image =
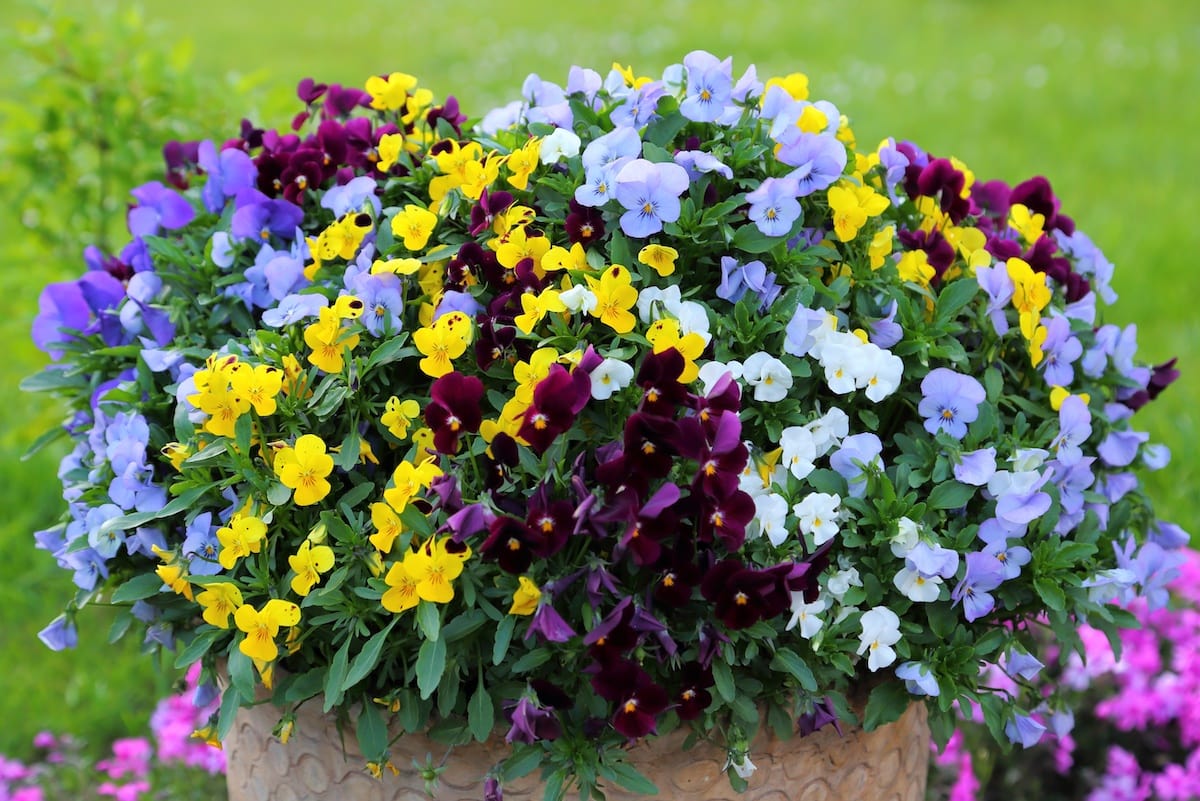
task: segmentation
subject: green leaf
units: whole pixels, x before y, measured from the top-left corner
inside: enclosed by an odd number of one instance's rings
[[[538,648],[527,653],[517,660],[511,667],[513,673],[518,674],[527,672],[549,661],[553,655],[552,652],[544,648]]]
[[[45,432],[35,439],[34,441],[20,457],[20,461],[26,461],[47,446],[67,435],[67,429],[63,426],[57,426]]]
[[[163,588],[163,580],[155,573],[151,572],[135,576],[121,585],[112,593],[111,602],[117,604],[132,602],[150,597],[158,593]]]
[[[202,464],[211,459],[223,454],[227,452],[228,441],[223,439],[218,439],[206,446],[196,453],[188,457],[182,462],[182,466],[194,466]]]
[[[239,649],[235,649],[230,653],[227,665],[229,673],[231,685],[237,688],[243,698],[249,699],[254,697],[255,677],[254,668],[250,658]]]
[[[492,657],[493,665],[498,666],[503,662],[507,654],[508,648],[514,631],[516,620],[514,616],[509,615],[504,617],[497,626]]]
[[[798,680],[803,688],[810,692],[816,692],[819,687],[811,670],[803,659],[788,648],[781,648],[774,656],[769,665],[772,670],[789,674]]]
[[[419,601],[416,614],[418,626],[426,640],[437,640],[440,636],[440,616],[437,604],[429,601]]]
[[[371,637],[350,664],[345,677],[340,686],[340,690],[344,693],[364,679],[378,663],[384,645],[389,634],[400,618],[394,617],[391,623]]]
[[[217,639],[226,632],[216,629],[209,629],[196,634],[190,641],[176,656],[174,667],[178,669],[186,668],[201,658],[210,649]]]
[[[614,781],[625,789],[636,795],[645,796],[658,796],[660,791],[658,787],[632,765],[623,761],[606,766]]]
[[[365,703],[362,708],[357,722],[356,733],[359,747],[364,757],[371,762],[382,763],[386,755],[388,746],[388,735],[386,725],[376,705],[372,703]]]
[[[688,121],[681,113],[671,113],[657,120],[647,127],[643,136],[643,142],[653,144],[664,149],[686,125]]]
[[[947,481],[934,487],[930,492],[926,500],[929,507],[935,509],[957,509],[963,507],[974,495],[976,491],[975,487],[954,481]]]
[[[328,713],[341,702],[343,695],[341,688],[345,680],[348,668],[350,640],[349,636],[336,653],[330,665],[324,686],[324,692],[325,698],[323,712]]]
[[[244,413],[237,418],[234,430],[237,452],[245,456],[250,453],[253,424],[253,416],[248,413]]]
[[[465,613],[454,616],[447,624],[442,627],[441,636],[451,643],[470,635],[482,627],[488,619],[485,613],[479,609],[473,609]]]
[[[419,649],[416,665],[416,673],[418,688],[422,699],[428,699],[437,687],[440,681],[446,665],[446,642],[442,639],[426,640]]]
[[[19,385],[20,390],[32,392],[47,391],[67,388],[84,389],[87,385],[86,379],[81,375],[60,370],[52,370],[48,369],[22,379]]]
[[[273,506],[281,506],[285,504],[290,500],[292,493],[292,489],[279,482],[273,482],[267,493],[267,502]]]
[[[731,703],[736,696],[735,686],[730,668],[728,664],[719,658],[712,662],[712,670],[715,686],[720,697],[727,703]]]
[[[959,278],[944,286],[937,299],[935,309],[935,320],[939,323],[944,323],[950,320],[978,294],[979,288],[977,280],[973,278]]]
[[[1065,610],[1066,606],[1066,596],[1062,589],[1055,583],[1045,578],[1036,578],[1034,581],[1034,588],[1038,595],[1046,604],[1050,609],[1061,612]]]
[[[871,693],[866,706],[864,718],[864,728],[869,731],[881,726],[899,719],[913,700],[901,681],[887,681],[874,689]]]
[[[360,503],[376,491],[376,487],[371,481],[365,481],[347,492],[338,500],[339,506],[344,506],[352,510]]]
[[[622,233],[615,232],[610,236],[609,253],[610,263],[627,267],[632,267],[633,254],[628,240]]]
[[[473,737],[479,742],[485,742],[490,735],[495,723],[493,700],[483,685],[481,672],[479,683],[468,704],[468,724]]]
[[[241,707],[243,699],[237,688],[231,685],[224,692],[218,715],[217,738],[224,740],[233,726],[237,712]]]
[[[359,457],[361,442],[361,438],[356,430],[350,432],[344,439],[338,452],[333,455],[334,464],[344,470],[351,471],[356,467]]]
[[[949,640],[958,624],[958,613],[949,603],[931,603],[925,605],[926,612],[929,622],[931,631],[939,638],[943,640]]]
[[[545,756],[545,749],[539,744],[526,744],[513,748],[512,755],[504,761],[501,770],[501,782],[508,782],[528,775],[541,765]]]

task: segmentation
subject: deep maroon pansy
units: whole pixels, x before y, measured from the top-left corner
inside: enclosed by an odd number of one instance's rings
[[[564,223],[564,228],[568,238],[572,244],[581,244],[586,248],[591,242],[602,239],[605,233],[605,227],[600,209],[583,206],[572,199],[569,203],[569,212]]]
[[[524,574],[528,569],[532,561],[531,545],[533,541],[533,536],[523,521],[509,516],[499,516],[489,525],[489,534],[480,547],[481,556],[486,559],[496,561],[503,570],[514,575]]]
[[[478,201],[471,209],[471,226],[468,232],[473,236],[477,236],[492,226],[496,216],[512,205],[514,199],[511,193],[504,191],[489,192],[485,187]]]
[[[433,382],[431,390],[432,399],[425,409],[424,420],[434,434],[434,446],[441,453],[452,454],[457,452],[460,438],[464,433],[478,431],[482,421],[481,405],[484,393],[484,385],[478,377],[464,375],[455,370],[440,377]]]
[[[703,666],[698,662],[689,662],[682,667],[678,675],[677,689],[674,698],[675,710],[681,720],[692,720],[698,718],[712,702],[712,696],[708,689],[714,685],[711,669]]]
[[[678,381],[685,368],[685,358],[674,348],[668,348],[659,353],[649,353],[644,360],[635,381],[644,391],[641,410],[650,414],[673,417],[676,411],[686,400],[688,396],[687,389]]]

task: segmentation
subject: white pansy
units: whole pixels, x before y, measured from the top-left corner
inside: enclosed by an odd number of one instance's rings
[[[906,517],[901,517],[897,522],[897,532],[891,539],[890,547],[892,552],[897,558],[904,559],[920,540],[920,525]]]
[[[902,360],[888,351],[869,343],[862,347],[867,355],[864,383],[866,390],[865,394],[873,402],[877,403],[896,391],[902,378],[903,368]]]
[[[607,358],[590,373],[591,385],[591,394],[594,399],[601,400],[607,400],[616,392],[628,386],[634,377],[634,369],[626,363],[612,358]]]
[[[798,626],[801,636],[806,639],[810,639],[817,634],[824,622],[818,615],[826,610],[827,606],[826,599],[820,598],[812,603],[805,603],[803,592],[791,592],[791,618],[784,629],[789,631]]]
[[[747,358],[743,365],[743,378],[748,385],[754,387],[754,399],[763,402],[777,402],[786,398],[793,381],[791,372],[782,361],[764,352],[758,352]]]
[[[844,595],[853,587],[862,587],[863,583],[857,570],[852,567],[836,571],[828,579],[826,589],[839,603],[843,602]]]
[[[770,492],[773,485],[778,484],[783,487],[786,483],[786,474],[783,468],[777,462],[773,465],[769,465],[760,454],[756,453],[753,444],[748,441],[744,443],[751,455],[739,476],[739,488],[753,498]]]
[[[829,339],[838,338],[824,345],[820,359],[826,381],[831,391],[838,394],[846,394],[857,389],[857,377],[861,368],[860,341],[852,335],[844,335],[849,337],[849,342],[840,334],[831,334]]]
[[[580,151],[581,141],[579,137],[570,130],[565,128],[557,128],[542,140],[539,146],[539,158],[542,164],[553,164],[563,158],[570,158],[576,156]]]
[[[877,606],[863,613],[861,618],[862,632],[860,636],[860,645],[856,652],[860,655],[868,653],[868,668],[873,672],[890,665],[896,660],[896,653],[891,646],[898,642],[901,637],[899,630],[900,621],[896,613],[884,606]]]
[[[559,293],[559,298],[567,309],[573,313],[580,314],[588,314],[594,309],[597,303],[597,298],[587,287],[581,284]]]
[[[838,445],[849,433],[849,417],[841,408],[833,407],[821,417],[808,423],[805,427],[812,435],[818,457],[824,455]]]
[[[711,341],[710,322],[706,308],[701,304],[694,301],[683,301],[674,312],[679,322],[682,336],[694,333],[702,337],[706,345]]]
[[[1043,449],[1035,448],[1021,448],[1016,451],[1010,460],[1012,462],[1014,471],[1034,471],[1043,465],[1049,452]]]
[[[942,579],[937,576],[926,578],[918,572],[905,567],[898,572],[894,578],[894,584],[898,590],[911,600],[915,602],[926,603],[936,601],[939,595]]]
[[[748,781],[756,770],[756,766],[750,759],[748,753],[742,753],[736,760],[731,757],[728,765],[731,766],[741,779]]]
[[[730,374],[735,381],[742,377],[742,366],[740,362],[734,361],[727,363],[713,361],[705,364],[699,368],[698,375],[703,387],[703,391],[705,395],[712,391],[717,382],[726,374]]]
[[[814,344],[810,347],[807,355],[820,361],[824,350],[827,345],[836,341],[837,329],[837,317],[831,314],[827,314],[823,323],[809,332],[808,336],[814,340]]]
[[[800,426],[791,426],[783,430],[781,434],[780,445],[782,449],[782,465],[798,479],[802,479],[808,476],[815,468],[814,462],[817,457],[817,453],[812,434],[807,428]]]
[[[777,547],[785,541],[788,535],[788,531],[785,524],[788,508],[787,500],[778,494],[767,492],[754,496],[755,516],[747,530],[748,536],[754,536],[765,535],[773,545]]]
[[[800,530],[804,535],[812,535],[815,546],[820,546],[835,536],[838,532],[837,522],[840,511],[840,495],[821,493],[810,493],[800,502],[794,505],[793,510],[797,517]]]
[[[679,286],[670,286],[664,289],[652,286],[644,289],[639,292],[636,304],[641,321],[647,325],[665,316],[677,319],[681,316],[683,302],[681,298]]]

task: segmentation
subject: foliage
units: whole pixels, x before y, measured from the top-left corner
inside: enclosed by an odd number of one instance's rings
[[[34,337],[59,363],[26,384],[70,399],[72,452],[61,468],[70,514],[38,540],[72,571],[80,593],[43,639],[68,646],[78,610],[99,598],[126,604],[157,641],[178,647],[177,665],[226,663],[229,677],[217,729],[265,689],[282,708],[319,701],[328,712],[367,704],[354,729],[377,771],[387,760],[386,709],[402,731],[424,730],[450,743],[487,739],[503,714],[514,749],[501,778],[540,761],[553,789],[611,781],[646,788],[619,760],[623,742],[692,721],[728,749],[730,781],[740,785],[752,769],[745,743],[762,724],[789,735],[796,722],[854,717],[846,698],[884,668],[905,680],[878,684],[864,710],[868,727],[895,720],[913,695],[927,695],[939,740],[949,735],[952,703],[979,702],[994,736],[1024,740],[1037,695],[1000,692],[978,680],[979,664],[1010,664],[1037,646],[1027,626],[1044,615],[1063,644],[1077,647],[1081,620],[1110,630],[1128,621],[1106,601],[1159,586],[1187,535],[1156,519],[1130,468],[1163,463],[1128,418],[1173,380],[1172,366],[1138,366],[1131,331],[1098,324],[1112,266],[1063,213],[1045,178],[1010,186],[977,180],[965,165],[892,140],[863,152],[836,106],[808,100],[804,75],[759,84],[751,70],[735,83],[728,63],[697,51],[658,80],[574,69],[566,90],[530,76],[519,100],[466,129],[453,98],[440,105],[408,75],[370,78],[365,91],[302,81],[295,135],[244,127],[236,140],[183,146],[169,163],[171,183],[138,186],[121,255],[92,250],[84,279],[48,287]]]

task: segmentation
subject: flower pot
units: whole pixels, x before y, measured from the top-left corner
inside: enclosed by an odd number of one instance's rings
[[[919,801],[924,798],[929,749],[929,735],[924,704],[913,704],[899,721],[870,732],[845,726],[842,736],[830,725],[807,737],[779,740],[761,733],[751,746],[750,759],[757,766],[745,794],[738,796],[723,773],[726,753],[704,743],[683,752],[684,731],[640,743],[630,750],[630,760],[660,788],[660,798],[694,801],[833,801],[843,799],[862,801]],[[367,773],[352,734],[340,739],[333,717],[322,715],[316,704],[300,708],[294,735],[286,745],[271,735],[279,715],[275,708],[266,704],[241,710],[225,743],[230,801],[297,801],[320,798],[416,801],[429,797],[412,761],[423,765],[430,754],[436,762],[447,752],[445,746],[418,735],[405,735],[391,747],[391,760],[400,772],[396,777],[386,770],[379,780]],[[439,779],[438,801],[481,801],[485,774],[507,747],[501,740],[453,748]],[[541,787],[535,774],[503,785],[504,799],[541,799]],[[605,787],[609,801],[634,801],[641,798],[615,787]]]

